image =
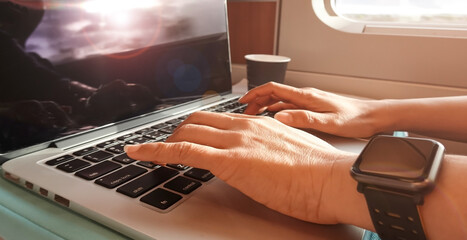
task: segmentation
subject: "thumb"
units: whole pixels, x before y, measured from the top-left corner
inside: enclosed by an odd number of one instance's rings
[[[331,119],[331,116],[325,113],[318,113],[310,111],[304,110],[285,110],[275,114],[274,118],[279,121],[287,125],[298,128],[309,128],[318,130],[322,130],[322,128],[329,124]]]

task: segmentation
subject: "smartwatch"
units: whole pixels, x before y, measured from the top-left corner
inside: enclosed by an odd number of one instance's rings
[[[375,229],[381,239],[386,240],[390,239],[409,240],[422,240],[426,239],[418,209],[423,203],[424,196],[433,190],[444,154],[444,146],[437,141],[419,138],[386,136],[376,136],[370,140],[357,159],[351,169],[351,175],[358,183],[357,189],[360,193],[364,194]]]

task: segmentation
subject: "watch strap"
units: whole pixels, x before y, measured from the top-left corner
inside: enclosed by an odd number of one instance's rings
[[[376,231],[382,240],[394,239],[395,240],[425,240],[426,238],[423,230],[423,226],[419,216],[416,197],[412,195],[383,189],[371,186],[363,186],[362,192],[365,196],[371,217]]]

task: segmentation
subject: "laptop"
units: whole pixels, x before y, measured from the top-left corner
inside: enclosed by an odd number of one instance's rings
[[[164,141],[190,113],[201,110],[208,111],[241,113],[245,106],[237,102],[239,96],[232,93],[226,0],[142,0],[138,1],[106,0],[39,1],[0,1],[0,80],[0,156],[4,178],[45,198],[135,239],[348,239],[361,236],[359,231],[349,226],[322,226],[294,219],[271,210],[257,203],[215,177],[209,171],[181,165],[161,166],[129,158],[122,149],[125,144]]]

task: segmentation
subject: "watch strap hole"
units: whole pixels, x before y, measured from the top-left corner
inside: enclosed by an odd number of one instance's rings
[[[406,231],[405,228],[397,225],[391,225],[390,227],[393,229],[398,230],[404,232]]]
[[[400,219],[401,217],[399,214],[391,212],[386,212],[386,214],[387,216]]]
[[[375,229],[382,240],[406,239],[407,240],[425,240],[426,237],[423,231],[422,223],[419,217],[418,208],[414,201],[417,196],[374,187],[375,186],[363,186],[362,190],[368,205],[370,215],[374,223]]]

